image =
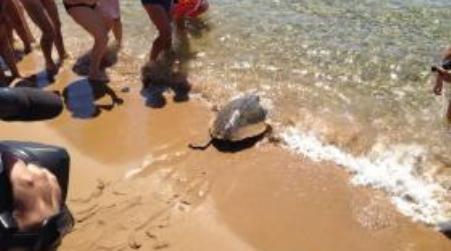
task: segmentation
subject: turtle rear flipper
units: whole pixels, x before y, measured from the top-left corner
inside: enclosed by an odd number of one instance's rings
[[[213,140],[214,139],[210,138],[209,141],[203,144],[193,144],[191,143],[187,146],[190,146],[188,147],[194,150],[205,150],[212,144]]]

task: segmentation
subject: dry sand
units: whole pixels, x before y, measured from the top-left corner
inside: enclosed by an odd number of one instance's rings
[[[67,236],[59,250],[64,251],[113,250],[139,250],[228,251],[232,250],[247,251],[255,250],[270,251],[373,250],[378,251],[451,250],[451,242],[440,234],[397,213],[384,194],[371,189],[351,187],[349,177],[344,171],[330,163],[316,163],[296,156],[271,143],[262,143],[252,148],[236,153],[223,153],[212,147],[205,151],[193,151],[187,148],[188,143],[201,140],[206,137],[208,124],[213,114],[201,101],[195,99],[182,103],[174,103],[170,94],[166,96],[168,103],[161,109],[148,108],[139,93],[141,87],[136,76],[133,81],[123,82],[114,79],[110,85],[124,101],[123,105],[102,112],[94,119],[74,119],[68,110],[52,121],[29,123],[0,123],[0,135],[1,139],[28,140],[63,146],[71,153],[72,161],[68,204],[75,216],[77,222],[73,232]],[[76,80],[68,62],[54,84],[46,88],[61,91]],[[41,70],[34,55],[24,59],[20,66],[25,75]],[[131,87],[130,93],[121,93],[120,89],[125,86]],[[97,103],[109,103],[107,96]]]

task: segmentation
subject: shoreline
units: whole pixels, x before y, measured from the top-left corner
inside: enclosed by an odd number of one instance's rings
[[[161,109],[153,109],[145,106],[145,100],[140,94],[141,83],[126,76],[114,81],[108,85],[124,100],[124,105],[116,106],[110,111],[103,111],[94,119],[74,119],[67,109],[57,118],[49,121],[29,123],[0,123],[0,137],[4,139],[29,140],[62,146],[68,150],[72,160],[68,204],[77,221],[74,231],[64,239],[59,251],[95,250],[281,250],[450,250],[451,242],[444,236],[421,224],[415,223],[398,212],[384,193],[370,188],[352,186],[346,171],[326,161],[317,163],[266,142],[261,142],[252,148],[236,153],[222,153],[212,147],[205,151],[191,151],[186,144],[202,140],[207,136],[208,124],[213,115],[203,102],[195,98],[183,103],[173,103],[171,95],[166,95],[166,105]],[[55,82],[45,89],[62,91],[78,79],[70,70],[73,62],[66,62]],[[34,53],[18,64],[25,76],[42,65]],[[108,97],[102,97],[97,103],[108,103]],[[119,90],[128,86],[131,92],[123,93]],[[119,61],[117,68],[126,62]]]

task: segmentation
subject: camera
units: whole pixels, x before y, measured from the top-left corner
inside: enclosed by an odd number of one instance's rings
[[[48,248],[57,246],[63,237],[72,229],[74,222],[73,216],[65,204],[67,194],[69,175],[70,158],[66,150],[62,148],[54,146],[30,142],[8,141],[0,141],[0,250],[19,247],[34,251],[41,251]],[[20,159],[26,163],[33,163],[48,170],[56,177],[62,193],[62,199],[59,213],[47,219],[38,230],[31,232],[22,232],[18,231],[17,225],[12,214],[13,208],[13,201],[10,182],[7,173],[7,169],[2,156],[9,156],[7,155]]]
[[[14,88],[0,88],[0,120],[9,121],[33,121],[50,119],[59,115],[63,109],[63,103],[61,98],[57,94],[39,89],[28,87],[16,87]]]

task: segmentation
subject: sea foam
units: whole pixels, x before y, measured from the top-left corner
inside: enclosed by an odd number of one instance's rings
[[[330,161],[335,163],[347,170],[353,175],[351,183],[355,185],[363,185],[368,186],[385,191],[391,196],[391,200],[402,214],[412,217],[413,220],[432,225],[436,225],[449,220],[450,216],[445,214],[451,207],[450,203],[445,200],[446,190],[430,178],[422,176],[416,172],[422,163],[422,160],[427,153],[426,149],[420,145],[412,144],[400,144],[387,146],[381,143],[375,144],[369,152],[363,156],[356,156],[343,150],[336,146],[323,143],[313,132],[304,132],[294,127],[290,127],[283,132],[281,136],[288,148],[298,154],[302,154],[316,161]]]

